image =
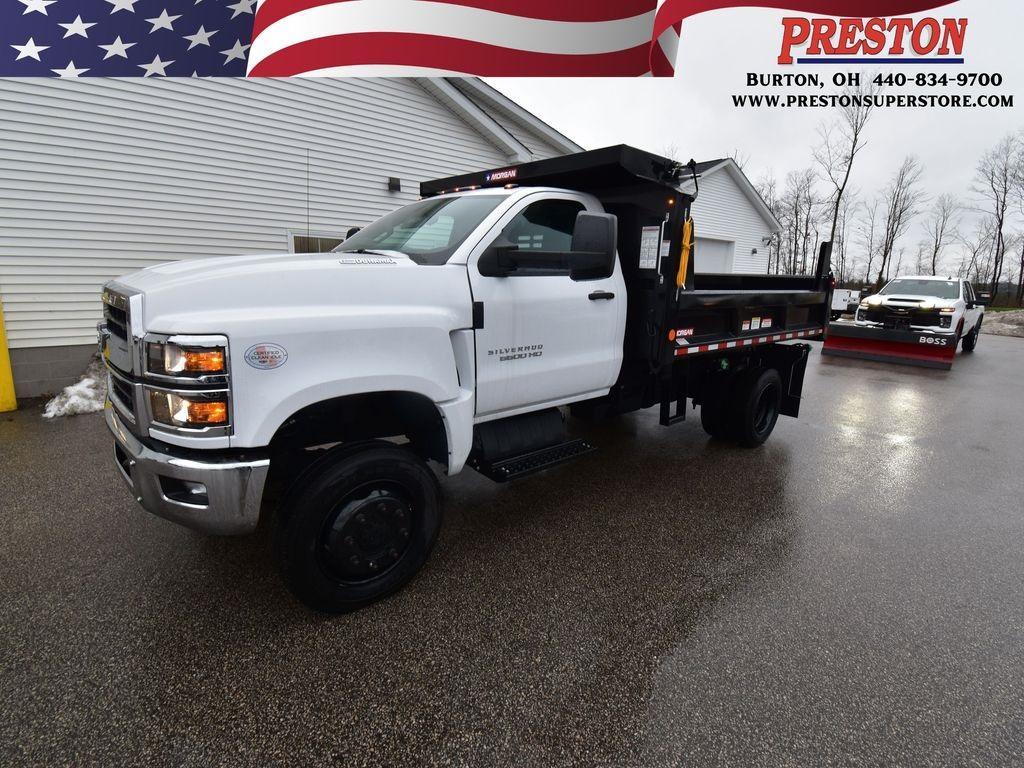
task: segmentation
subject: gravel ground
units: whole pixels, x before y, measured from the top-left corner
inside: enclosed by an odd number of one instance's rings
[[[1018,337],[1024,337],[1024,309],[1005,312],[987,312],[982,327],[982,332],[987,334],[994,335]]]
[[[330,618],[312,614],[289,597],[274,572],[265,537],[209,539],[143,513],[134,503],[113,466],[110,439],[98,414],[44,421],[33,407],[0,419],[0,765],[340,766],[816,766],[820,765],[1007,766],[1024,764],[1024,397],[1024,341],[985,336],[974,355],[960,355],[951,373],[811,356],[800,420],[783,419],[767,446],[748,452],[708,439],[695,421],[662,429],[654,412],[630,415],[589,432],[600,452],[513,485],[497,486],[471,472],[444,481],[447,518],[435,553],[415,582],[389,600],[354,615]]]

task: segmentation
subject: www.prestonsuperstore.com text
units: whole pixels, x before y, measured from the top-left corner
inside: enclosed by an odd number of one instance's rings
[[[789,109],[864,106],[904,109],[939,108],[970,109],[995,109],[1014,108],[1014,94],[1002,92],[1005,78],[999,73],[895,72],[870,74],[842,72],[830,76],[816,73],[804,74],[762,74],[750,72],[746,76],[747,93],[732,94],[733,106],[740,108],[772,108]],[[835,92],[820,93],[831,86]],[[771,93],[776,89],[790,91],[785,93]],[[864,84],[870,84],[873,88],[860,88]]]

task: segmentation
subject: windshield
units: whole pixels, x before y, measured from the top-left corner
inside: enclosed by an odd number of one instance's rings
[[[367,226],[335,248],[333,252],[355,252],[396,251],[404,254],[420,265],[444,265],[468,236],[506,196],[502,195],[470,195],[460,197],[434,198],[411,204],[386,215]]]
[[[891,281],[880,293],[884,295],[892,295],[897,294],[927,297],[936,297],[944,299],[959,299],[959,281],[941,280],[897,280]]]

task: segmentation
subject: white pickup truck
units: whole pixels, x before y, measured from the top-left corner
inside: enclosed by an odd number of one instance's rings
[[[976,295],[970,281],[951,277],[919,276],[896,278],[884,286],[879,293],[863,298],[854,317],[859,327],[902,330],[927,335],[943,346],[948,345],[954,350],[961,339],[963,352],[972,352],[977,345],[983,320],[987,296]]]
[[[966,352],[973,352],[978,342],[985,306],[990,300],[988,294],[976,293],[969,281],[949,277],[922,276],[897,278],[890,282],[877,294],[865,297],[857,307],[854,323],[834,323],[830,326],[827,340],[822,350],[822,355],[861,359],[947,370],[952,368],[958,345]]]
[[[780,414],[797,417],[809,344],[779,344],[823,335],[829,306],[828,247],[823,247],[815,276],[694,275],[691,206],[697,192],[695,171],[654,155],[621,146],[422,184],[423,199],[392,212],[353,235],[335,253],[224,258],[162,265],[121,277],[104,287],[100,344],[110,375],[106,420],[114,438],[116,463],[139,503],[154,514],[215,535],[253,532],[271,485],[281,492],[273,517],[276,557],[289,588],[311,607],[329,612],[349,611],[389,594],[411,579],[429,556],[441,522],[440,487],[429,461],[451,476],[468,466],[498,481],[513,479],[587,453],[593,446],[567,434],[562,405],[584,418],[598,418],[659,405],[665,426],[684,419],[688,397],[701,406],[701,422],[709,434],[753,447],[766,440]]]

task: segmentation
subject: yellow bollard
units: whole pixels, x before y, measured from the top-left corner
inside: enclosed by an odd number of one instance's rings
[[[0,302],[0,412],[12,411],[17,409],[13,379],[6,337],[2,302]]]

